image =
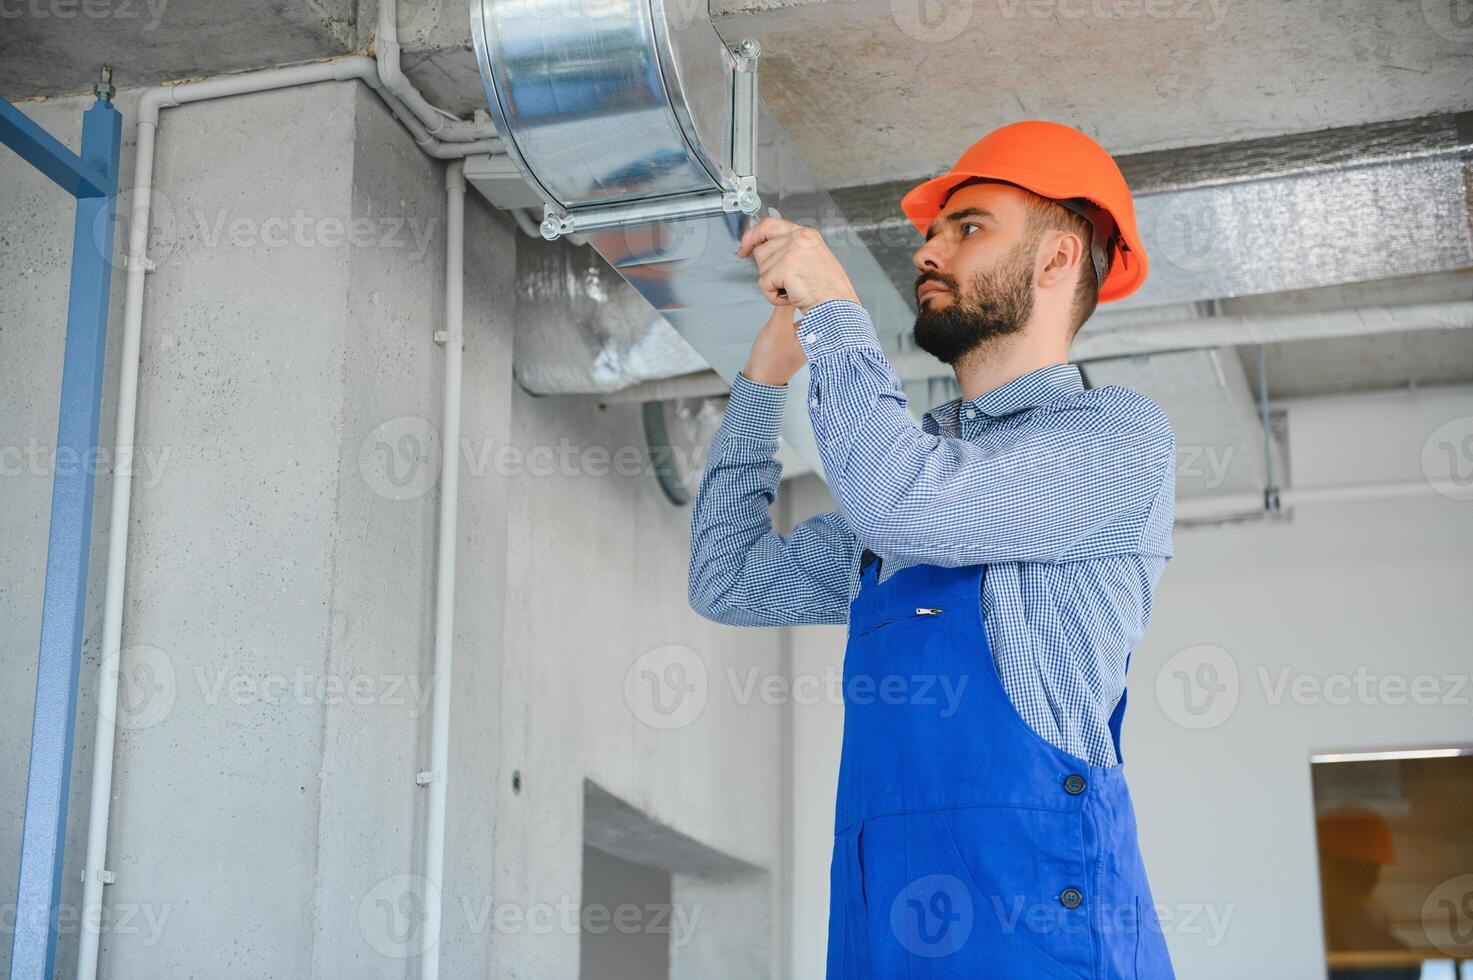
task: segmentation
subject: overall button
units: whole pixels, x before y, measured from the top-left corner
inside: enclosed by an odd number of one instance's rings
[[[1077,888],[1069,887],[1062,891],[1058,899],[1064,907],[1071,910],[1077,908],[1082,902],[1083,897],[1081,892]]]
[[[1081,776],[1077,774],[1070,774],[1064,781],[1064,787],[1067,793],[1071,795],[1078,795],[1084,792],[1086,785],[1086,780]]]

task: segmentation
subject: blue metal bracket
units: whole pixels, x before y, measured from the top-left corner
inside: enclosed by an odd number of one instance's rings
[[[110,70],[105,68],[94,105],[84,113],[81,155],[73,153],[7,102],[0,98],[0,140],[76,198],[68,315],[55,458],[82,460],[80,467],[56,467],[53,485],[35,701],[10,971],[10,980],[49,980],[53,977],[81,647],[83,635],[97,442],[103,381],[122,117],[111,102]]]
[[[109,194],[107,176],[78,156],[6,100],[0,98],[0,142],[9,147],[34,167],[76,198],[104,197]]]

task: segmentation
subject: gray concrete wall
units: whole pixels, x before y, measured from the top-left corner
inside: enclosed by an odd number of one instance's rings
[[[496,822],[497,903],[507,915],[492,949],[497,976],[530,978],[575,976],[579,936],[555,910],[579,896],[583,782],[586,777],[650,817],[722,853],[761,869],[775,869],[780,851],[781,705],[747,691],[748,679],[781,676],[782,630],[731,628],[703,620],[685,602],[690,508],[672,506],[659,494],[644,458],[639,405],[599,406],[587,399],[556,396],[537,398],[518,391],[513,398],[512,444],[501,457],[514,472],[508,518],[508,607],[501,726],[504,788],[513,769],[520,774],[520,793],[499,792]],[[707,906],[702,917],[745,916],[747,909]]]
[[[371,93],[353,82],[168,109],[159,132],[151,254],[159,268],[148,276],[123,645],[125,652],[108,866],[116,873],[101,967],[110,976],[409,977],[422,944],[420,863],[425,794],[413,781],[427,756],[442,352],[430,339],[443,313],[444,170],[421,155]],[[576,976],[579,933],[537,918],[580,896],[583,780],[593,779],[656,820],[736,860],[773,872],[781,859],[782,711],[746,685],[781,672],[782,630],[737,630],[704,621],[685,604],[689,509],[666,503],[647,467],[638,407],[528,396],[511,381],[514,248],[527,240],[472,194],[469,198],[460,543],[442,970],[445,976]],[[0,168],[0,448],[4,448],[0,614],[4,615],[0,726],[0,904],[13,903],[38,633],[71,223],[67,200],[12,157]],[[72,973],[88,804],[110,482],[99,476],[63,900],[72,918],[59,944],[59,976]],[[706,922],[778,922],[764,906],[780,897],[744,889],[701,891]],[[102,433],[105,460],[113,442],[123,279],[115,276]],[[699,696],[663,716],[653,703],[689,692],[640,687],[672,662],[705,674]],[[74,146],[85,99],[26,104],[25,110]],[[125,129],[123,186],[131,177],[133,127]],[[130,121],[137,92],[122,92],[117,103]]]

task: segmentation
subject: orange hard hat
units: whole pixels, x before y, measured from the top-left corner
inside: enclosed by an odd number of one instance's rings
[[[1396,859],[1391,828],[1383,816],[1367,808],[1357,805],[1345,805],[1322,815],[1316,821],[1318,847],[1322,855],[1349,861],[1382,865],[1394,864]]]
[[[1029,119],[996,129],[966,150],[950,172],[915,186],[900,200],[903,211],[924,236],[940,211],[948,194],[971,177],[1010,184],[1055,201],[1089,219],[1096,230],[1092,246],[1107,253],[1113,245],[1114,255],[1098,293],[1100,303],[1124,298],[1139,288],[1146,278],[1149,265],[1136,228],[1132,195],[1118,166],[1107,151],[1083,132],[1059,123]]]

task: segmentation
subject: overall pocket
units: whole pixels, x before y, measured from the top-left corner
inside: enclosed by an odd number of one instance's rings
[[[866,636],[883,628],[911,622],[933,620],[941,616],[944,612],[943,608],[922,606],[918,606],[912,611],[903,610],[880,621],[871,624],[854,633],[855,637]]]
[[[1095,976],[1094,937],[1091,929],[1089,876],[1084,862],[1080,813],[1000,806],[954,808],[935,813],[959,869],[975,890],[975,915],[978,925],[1002,937],[1025,957],[1038,976],[1067,977],[1089,980]]]

